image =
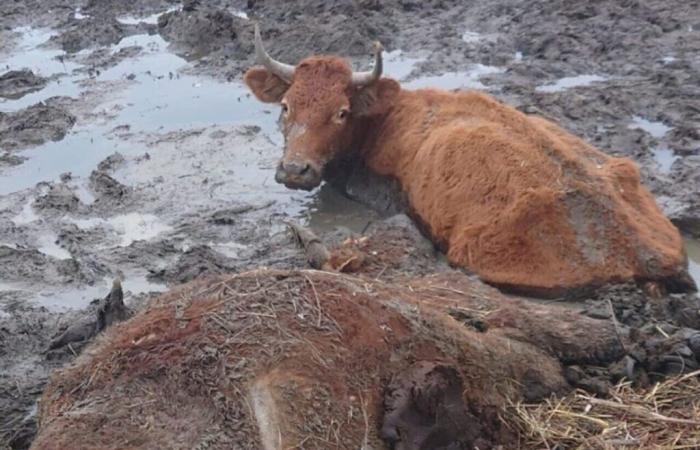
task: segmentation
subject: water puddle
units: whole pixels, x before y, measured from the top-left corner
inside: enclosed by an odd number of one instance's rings
[[[483,39],[483,36],[479,33],[466,30],[468,31],[464,31],[461,37],[462,40],[467,43],[474,43],[479,41]]]
[[[113,280],[105,277],[102,281],[91,286],[84,286],[79,288],[47,289],[39,293],[35,299],[38,304],[46,307],[52,310],[58,310],[78,308],[83,308],[95,299],[102,299],[110,292]],[[137,273],[126,273],[122,283],[122,287],[125,294],[133,296],[146,293],[156,293],[163,292],[168,288],[164,285],[150,282],[146,278],[145,274]]]
[[[43,234],[37,239],[38,251],[46,255],[59,259],[64,260],[72,258],[71,253],[66,250],[60,247],[57,243],[57,236],[54,234]]]
[[[634,116],[632,122],[628,127],[632,129],[641,129],[656,139],[661,139],[673,128],[666,125],[662,122],[648,120],[638,116]],[[665,174],[669,173],[673,164],[679,157],[674,154],[673,150],[664,146],[652,149],[653,156],[661,172]]]
[[[119,246],[123,247],[127,247],[136,241],[142,240],[146,241],[154,238],[161,234],[172,230],[172,227],[162,222],[159,218],[152,214],[128,213],[128,214],[116,216],[108,219],[95,218],[83,219],[73,219],[72,222],[82,229],[92,229],[98,227],[105,227],[111,229],[120,236],[121,241]]]
[[[23,207],[23,209],[16,216],[12,218],[12,221],[15,225],[20,226],[29,224],[39,219],[39,217],[34,210],[32,206],[33,202],[31,198]]]
[[[126,25],[137,25],[141,23],[151,24],[154,25],[158,23],[158,18],[162,15],[167,13],[176,11],[180,10],[181,6],[177,5],[170,8],[165,11],[145,16],[138,17],[134,16],[126,16],[118,17],[117,20],[120,23]]]
[[[276,135],[275,115],[270,113],[269,107],[253,99],[246,88],[239,82],[224,83],[204,77],[177,74],[188,63],[183,59],[166,51],[167,43],[158,35],[138,35],[125,38],[111,50],[116,52],[123,48],[136,45],[145,48],[142,55],[124,60],[119,64],[103,72],[94,80],[98,83],[122,82],[127,86],[111,93],[111,99],[100,106],[101,110],[114,114],[102,123],[79,124],[61,141],[48,143],[23,152],[22,156],[30,158],[21,165],[0,170],[0,195],[6,194],[28,188],[41,181],[53,181],[62,173],[69,172],[78,177],[85,177],[108,155],[118,151],[127,157],[146,153],[145,147],[110,137],[108,132],[119,124],[130,124],[132,132],[163,132],[224,123],[256,124]],[[83,75],[76,75],[63,82],[63,86],[77,86]],[[65,91],[51,92],[55,95],[76,95],[75,88],[71,87]]]
[[[486,75],[502,73],[503,69],[492,66],[487,66],[480,64],[475,64],[470,66],[468,70],[464,72],[447,72],[439,75],[431,76],[425,76],[403,83],[403,86],[411,89],[415,89],[435,87],[446,90],[467,89],[472,89],[485,90],[488,88],[484,84],[480,82],[480,78]]]
[[[654,159],[658,166],[661,173],[666,174],[670,173],[672,166],[675,161],[679,159],[679,156],[675,155],[672,149],[665,147],[658,148],[652,149],[652,152]]]
[[[0,111],[11,112],[27,107],[51,97],[59,95],[75,96],[79,94],[80,90],[73,82],[64,80],[65,75],[69,75],[80,65],[64,60],[65,52],[61,50],[48,47],[46,45],[53,33],[51,30],[42,28],[19,27],[11,30],[20,34],[20,38],[12,54],[4,58],[2,65],[3,70],[9,71],[14,70],[29,69],[37,75],[52,79],[44,88],[28,94],[18,99],[6,99],[0,98]]]
[[[553,83],[536,87],[536,91],[550,93],[559,92],[570,88],[586,86],[596,82],[606,81],[608,79],[602,76],[591,74],[585,74],[581,75],[561,78]]]
[[[79,7],[75,9],[73,17],[77,20],[83,20],[89,18],[89,15],[85,15],[81,13],[81,8]]]
[[[691,276],[695,281],[699,288],[700,286],[700,241],[694,239],[686,238],[685,241],[685,246],[686,252],[688,256],[689,268],[689,272]]]
[[[431,75],[413,76],[419,64],[423,62],[424,58],[409,56],[400,50],[386,52],[384,64],[386,74],[402,83],[402,87],[410,89],[437,88],[446,90],[465,89],[488,89],[485,85],[480,82],[480,78],[484,76],[504,72],[502,68],[477,64],[470,65],[465,71],[457,72],[448,72],[438,75]]]
[[[657,139],[664,137],[673,128],[666,125],[662,122],[654,121],[650,121],[639,116],[633,116],[632,122],[629,126],[629,128],[634,129],[640,129],[648,133],[653,137]]]

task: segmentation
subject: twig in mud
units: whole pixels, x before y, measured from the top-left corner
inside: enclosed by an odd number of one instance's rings
[[[607,303],[610,315],[615,331],[616,336],[619,343],[624,352],[627,353],[628,351],[623,341],[618,321],[617,321],[613,306],[611,300],[607,298]]]

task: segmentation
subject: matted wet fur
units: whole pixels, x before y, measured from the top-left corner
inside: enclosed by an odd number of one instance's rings
[[[311,270],[289,271],[260,270],[193,282],[162,296],[130,321],[112,327],[70,366],[54,375],[40,402],[40,430],[33,449],[216,448],[283,449],[298,446],[310,449],[386,448],[378,433],[384,416],[384,386],[423,365],[437,364],[446,381],[427,382],[425,395],[437,395],[431,400],[417,400],[416,405],[435,402],[430,408],[455,408],[452,385],[463,391],[463,416],[453,418],[455,424],[478,422],[480,449],[499,443],[512,443],[517,437],[499,419],[508,401],[532,400],[569,390],[560,360],[603,364],[621,357],[623,351],[612,323],[583,317],[564,308],[531,304],[505,297],[479,283],[430,277],[397,284],[381,282],[371,278]],[[453,318],[449,311],[473,312],[489,325],[483,333]],[[474,439],[473,433],[446,431],[458,441],[441,443],[465,445]],[[521,323],[511,319],[520,315],[531,317]],[[546,327],[546,346],[539,341]],[[418,436],[434,436],[428,428]],[[425,448],[404,442],[404,448]]]

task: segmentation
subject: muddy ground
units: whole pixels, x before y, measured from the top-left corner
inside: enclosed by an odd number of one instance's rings
[[[372,224],[395,212],[384,191],[349,188],[355,198],[382,207],[372,212],[327,185],[310,194],[289,191],[273,182],[281,138],[275,129],[276,108],[255,102],[239,82],[242,72],[252,64],[252,21],[259,20],[271,54],[291,64],[313,52],[333,52],[351,57],[358,67],[367,67],[371,42],[379,38],[388,50],[386,72],[410,87],[481,88],[527,112],[546,115],[611,154],[629,156],[639,163],[645,180],[663,208],[688,237],[700,235],[700,1],[595,2],[502,0],[485,2],[391,0],[205,1],[14,0],[3,6],[0,27],[0,447],[25,448],[33,433],[35,400],[52,369],[73,358],[71,349],[44,353],[52,337],[79,317],[92,314],[90,302],[108,294],[112,279],[123,272],[127,306],[135,308],[154,293],[205,274],[239,271],[260,266],[294,268],[306,265],[282,221],[290,218],[307,224],[331,244],[352,233],[371,232]],[[694,298],[679,296],[656,306],[634,286],[613,288],[578,305],[590,317],[610,316],[607,299],[615,305],[616,317],[629,326],[644,328],[664,322],[671,334],[695,325]],[[401,267],[407,271],[449,270],[417,233],[403,234],[405,218],[378,225],[394,230],[393,237],[422,250]],[[692,272],[700,272],[700,244],[687,240]]]

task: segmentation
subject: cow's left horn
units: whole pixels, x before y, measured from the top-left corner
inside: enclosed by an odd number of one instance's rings
[[[383,47],[380,42],[376,41],[374,44],[374,50],[375,60],[373,69],[371,71],[363,72],[354,72],[352,75],[352,85],[359,87],[368,85],[376,81],[381,77],[383,69],[383,62],[382,55]]]
[[[254,43],[255,45],[255,51],[257,62],[262,65],[273,74],[290,83],[294,74],[295,68],[294,66],[276,61],[265,51],[260,32],[259,26],[256,22],[254,31],[255,35]]]

